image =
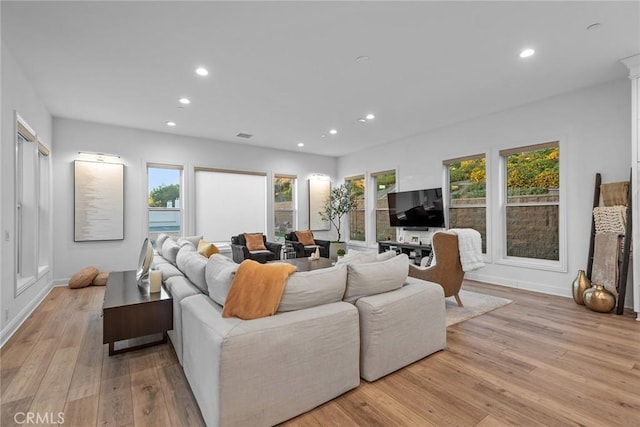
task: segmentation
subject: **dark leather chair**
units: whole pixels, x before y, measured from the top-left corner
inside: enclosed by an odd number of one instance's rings
[[[232,254],[233,259],[236,263],[240,263],[246,259],[251,259],[265,264],[266,262],[280,259],[282,244],[266,241],[266,238],[263,234],[263,240],[266,250],[249,251],[244,233],[236,236],[232,236],[231,240]]]
[[[290,244],[294,247],[296,254],[296,258],[308,257],[309,256],[316,251],[316,248],[319,248],[320,256],[325,258],[329,258],[330,248],[330,241],[326,240],[319,240],[314,237],[315,245],[305,246],[301,243],[299,241],[295,232],[295,231],[285,234],[285,242]]]

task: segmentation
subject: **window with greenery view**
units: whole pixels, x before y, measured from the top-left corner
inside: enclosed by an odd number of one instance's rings
[[[364,176],[358,176],[344,180],[351,184],[351,191],[355,192],[356,200],[356,205],[349,215],[349,239],[353,241],[365,241],[365,181]]]
[[[486,158],[484,154],[444,161],[444,165],[447,167],[449,184],[448,223],[448,228],[472,228],[480,232],[482,239],[482,250],[485,254],[487,250],[486,222]]]
[[[148,181],[148,218],[149,236],[152,241],[161,233],[165,233],[177,237],[182,236],[182,213],[181,198],[182,167],[169,165],[147,165]]]
[[[559,261],[559,188],[560,184],[559,165],[559,142],[549,143],[500,151],[500,155],[505,169],[506,187],[506,205],[504,210],[506,229],[506,256]]]
[[[285,234],[296,229],[295,219],[296,215],[295,196],[296,176],[278,175],[274,175],[274,202],[275,240],[283,243]]]
[[[42,143],[34,130],[16,114],[15,157],[15,210],[16,232],[15,294],[18,295],[48,272],[50,261],[51,204],[50,191],[50,173],[51,163],[49,149]]]
[[[372,174],[373,182],[375,190],[375,212],[376,242],[391,240],[395,240],[396,233],[395,228],[390,226],[389,215],[389,210],[387,196],[388,193],[396,191],[396,176],[395,171],[388,171]]]

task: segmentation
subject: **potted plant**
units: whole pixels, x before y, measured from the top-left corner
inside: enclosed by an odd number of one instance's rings
[[[338,259],[342,258],[345,254],[346,253],[345,249],[341,248],[340,248],[336,250],[337,257]]]
[[[330,251],[330,258],[334,260],[337,259],[337,251],[340,249],[346,250],[346,243],[341,240],[341,225],[343,216],[347,214],[356,207],[357,200],[357,196],[352,190],[350,183],[344,183],[331,190],[322,210],[319,213],[322,219],[330,221],[336,230],[337,234],[337,240],[331,242]]]

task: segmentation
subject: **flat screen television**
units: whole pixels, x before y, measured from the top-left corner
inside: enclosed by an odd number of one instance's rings
[[[425,228],[432,227],[445,228],[442,188],[427,189],[390,193],[387,194],[389,210],[390,225],[397,227],[410,227]]]

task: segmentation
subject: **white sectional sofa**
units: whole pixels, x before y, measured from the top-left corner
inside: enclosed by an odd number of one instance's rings
[[[358,386],[361,378],[373,381],[445,347],[446,338],[444,293],[439,285],[408,277],[408,261],[405,254],[395,257],[365,253],[347,257],[334,267],[308,272],[295,272],[288,280],[277,315],[251,320],[221,317],[222,308],[238,264],[221,255],[204,258],[186,241],[170,242],[167,238],[158,248],[151,267],[162,271],[164,283],[174,299],[174,330],[168,334],[208,426],[270,426],[299,415]]]

